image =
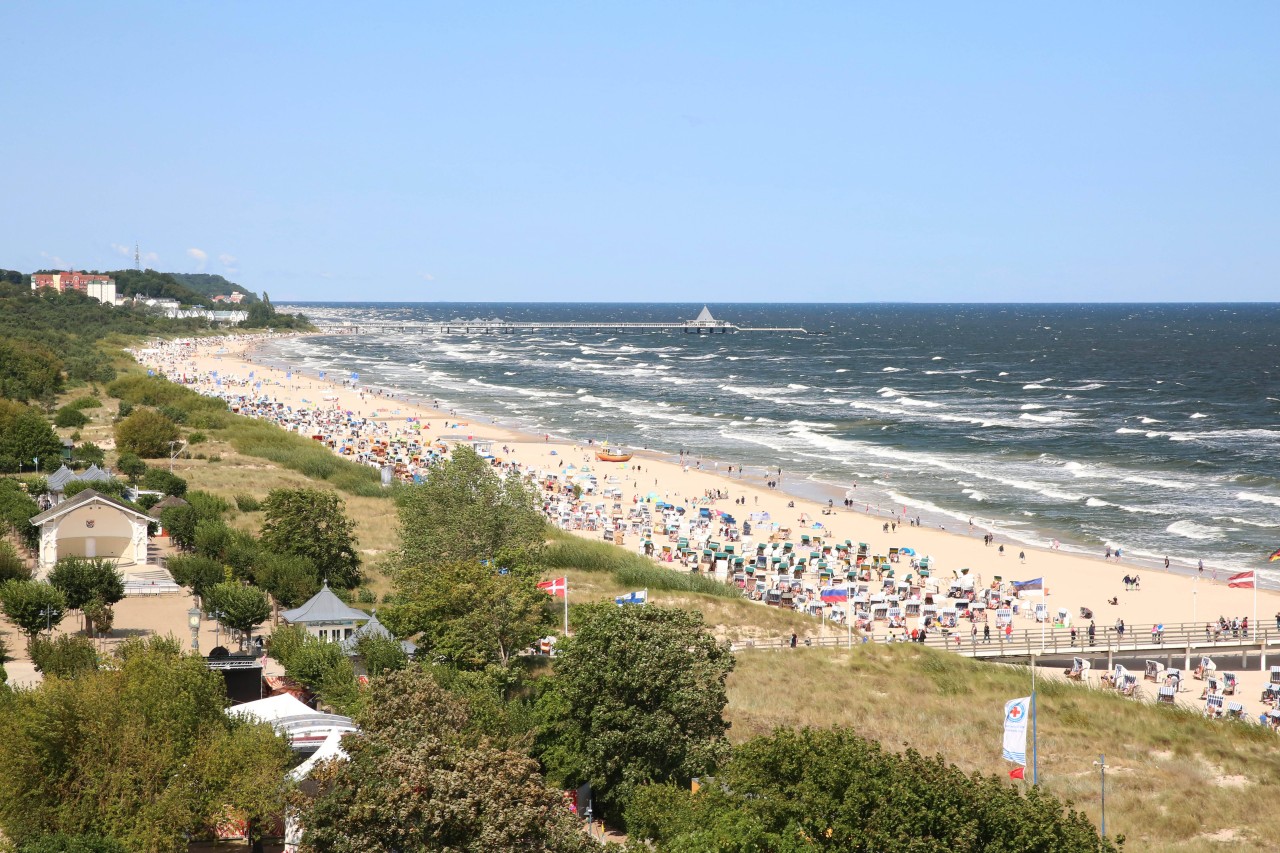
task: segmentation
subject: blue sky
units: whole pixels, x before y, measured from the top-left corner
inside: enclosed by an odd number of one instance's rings
[[[0,27],[9,48],[0,86],[5,129],[0,138],[0,268],[111,268],[130,264],[135,240],[158,270],[218,272],[276,299],[422,300],[945,301],[1275,300],[1280,292],[1280,3],[1209,4],[497,3],[41,3],[0,3]]]

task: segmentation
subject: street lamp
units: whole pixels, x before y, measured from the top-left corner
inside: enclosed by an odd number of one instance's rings
[[[1098,760],[1092,763],[1100,768],[1101,815],[1101,838],[1106,839],[1105,802],[1105,756],[1101,753]]]
[[[193,606],[188,612],[188,623],[191,630],[192,640],[192,650],[198,654],[199,652],[199,644],[198,635],[200,626],[201,612],[199,608]]]

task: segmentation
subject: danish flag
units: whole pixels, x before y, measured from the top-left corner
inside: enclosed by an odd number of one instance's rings
[[[567,593],[567,577],[560,577],[538,583],[537,588],[542,590],[553,596],[562,597],[566,597]]]

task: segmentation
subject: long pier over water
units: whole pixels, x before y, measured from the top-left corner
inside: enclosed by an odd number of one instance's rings
[[[490,334],[531,333],[547,331],[592,331],[615,332],[665,330],[676,330],[691,334],[717,334],[754,332],[808,334],[803,327],[748,327],[714,319],[705,308],[696,320],[680,322],[532,322],[501,320],[465,319],[414,322],[360,321],[341,321],[318,318],[312,321],[322,332],[360,334],[383,332],[478,335]]]

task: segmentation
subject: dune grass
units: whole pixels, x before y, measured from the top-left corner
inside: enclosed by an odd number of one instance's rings
[[[1187,709],[1141,704],[1108,692],[1046,679],[1038,683],[1039,780],[1049,791],[1074,802],[1096,821],[1100,818],[1099,775],[1093,762],[1103,753],[1107,762],[1107,823],[1109,834],[1125,833],[1129,850],[1188,851],[1210,849],[1268,849],[1275,803],[1280,796],[1280,741],[1259,727],[1208,720]],[[810,649],[741,653],[729,683],[730,736],[738,742],[781,726],[847,726],[894,749],[910,745],[927,754],[938,753],[967,771],[1005,774],[1011,766],[1000,755],[1003,702],[1030,693],[1027,669],[977,661],[911,644],[855,646],[852,650]]]
[[[737,598],[740,594],[738,590],[704,575],[668,568],[640,555],[603,541],[592,541],[563,531],[553,530],[550,543],[545,551],[544,563],[549,569],[574,568],[584,572],[608,573],[624,586],[657,590],[696,592],[711,596]]]
[[[309,479],[326,481],[341,491],[360,497],[386,499],[390,492],[381,486],[380,474],[375,469],[338,457],[327,447],[307,437],[286,431],[266,422],[233,415],[226,426],[217,430],[217,434],[242,454],[262,458],[298,472]]]

